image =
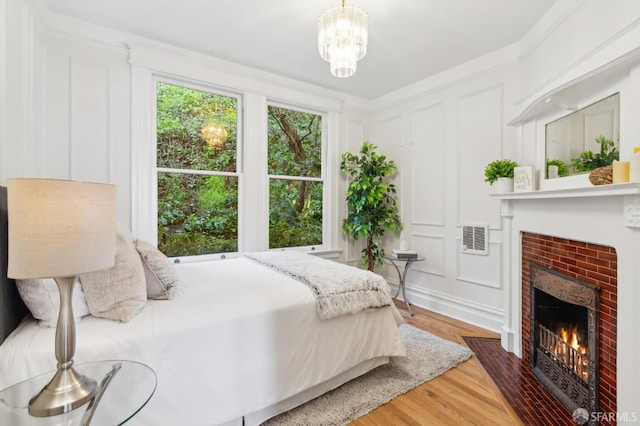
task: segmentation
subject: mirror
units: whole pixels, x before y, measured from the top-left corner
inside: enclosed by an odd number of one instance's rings
[[[547,124],[545,128],[545,140],[546,178],[562,177],[576,174],[587,173],[598,163],[618,155],[619,149],[619,119],[620,109],[619,92],[606,98]],[[594,160],[585,161],[589,156],[588,151],[592,152]],[[601,153],[602,145],[607,145],[605,152]]]

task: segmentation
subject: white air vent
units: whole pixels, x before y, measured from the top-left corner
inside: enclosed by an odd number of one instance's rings
[[[467,224],[462,226],[462,242],[461,251],[466,254],[487,255],[488,253],[488,225],[471,225]]]

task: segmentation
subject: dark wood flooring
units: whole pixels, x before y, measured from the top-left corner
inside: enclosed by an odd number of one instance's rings
[[[512,353],[505,351],[501,346],[499,339],[470,337],[463,337],[467,345],[474,353],[488,374],[525,425],[539,426],[552,425],[567,426],[576,424],[567,409],[550,394],[532,373],[527,360],[520,359]]]

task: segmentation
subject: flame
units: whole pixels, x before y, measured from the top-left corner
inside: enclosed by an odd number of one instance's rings
[[[561,327],[555,331],[555,335],[561,339],[555,339],[555,343],[547,347],[556,359],[564,363],[580,377],[587,381],[589,375],[588,370],[589,364],[589,360],[587,356],[587,347],[580,344],[578,337],[578,326],[571,325],[568,329]],[[567,346],[571,346],[575,352],[571,353]]]
[[[577,326],[574,326],[571,330],[570,334],[563,326],[560,331],[560,336],[564,342],[568,343],[572,348],[578,351],[582,354],[586,354],[587,350],[585,346],[581,345],[578,340]]]

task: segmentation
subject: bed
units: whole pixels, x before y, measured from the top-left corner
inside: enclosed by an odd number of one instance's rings
[[[291,277],[247,258],[241,257],[213,262],[187,263],[176,266],[179,282],[172,300],[149,300],[141,312],[130,321],[125,323],[87,316],[77,323],[77,348],[75,358],[77,364],[98,360],[119,359],[135,360],[151,367],[159,378],[156,391],[149,403],[129,423],[145,425],[176,425],[259,424],[271,417],[309,400],[388,361],[390,357],[407,355],[397,328],[402,319],[393,305],[325,319],[319,317],[316,298],[310,288]],[[0,341],[0,390],[28,378],[56,369],[53,347],[55,329],[40,326],[28,315],[11,279],[6,278],[6,191],[3,187],[0,196],[2,211],[0,256],[2,262]]]

